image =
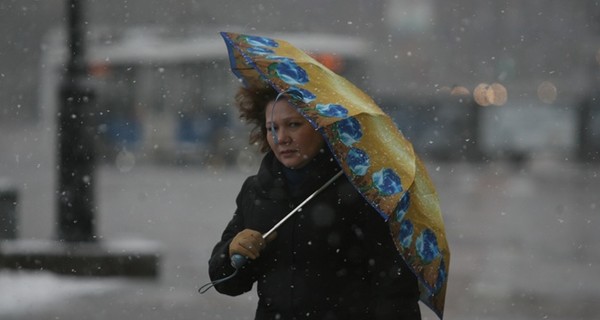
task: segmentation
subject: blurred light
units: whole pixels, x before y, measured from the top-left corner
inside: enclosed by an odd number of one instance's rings
[[[486,106],[493,105],[500,106],[504,105],[507,101],[508,95],[506,88],[502,84],[498,83],[494,83],[490,85],[486,83],[481,83],[473,90],[473,95],[475,102],[481,106]]]
[[[454,86],[450,92],[451,95],[454,96],[466,96],[470,95],[470,92],[466,87],[462,86]]]
[[[336,73],[341,73],[344,69],[344,62],[341,57],[334,54],[324,53],[314,53],[316,54],[311,54],[312,57],[319,62],[332,71]]]
[[[108,64],[100,63],[94,63],[89,66],[89,70],[88,71],[92,76],[100,78],[107,76],[110,72],[110,70]]]
[[[481,106],[488,106],[491,104],[491,100],[493,100],[493,92],[494,91],[490,90],[490,86],[486,83],[482,83],[478,85],[474,89],[473,93],[473,97],[476,103],[480,105]]]
[[[548,81],[544,81],[538,86],[537,91],[538,98],[543,102],[547,104],[551,104],[552,103],[556,100],[557,96],[557,90],[556,86],[552,83]]]
[[[490,87],[489,90],[493,91],[492,92],[493,100],[492,98],[491,103],[497,106],[501,106],[505,104],[507,102],[508,96],[507,90],[502,84],[498,83],[493,83]]]

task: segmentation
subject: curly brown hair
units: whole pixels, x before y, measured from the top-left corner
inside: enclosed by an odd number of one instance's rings
[[[238,91],[235,97],[235,101],[240,113],[240,118],[253,126],[250,133],[249,140],[250,144],[254,145],[254,144],[258,145],[260,152],[267,152],[270,148],[268,144],[266,136],[267,132],[265,115],[267,104],[271,101],[275,100],[277,96],[277,91],[267,84],[255,84],[248,87],[241,87]]]

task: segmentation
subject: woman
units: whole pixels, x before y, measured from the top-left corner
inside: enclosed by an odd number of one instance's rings
[[[251,143],[258,143],[265,155],[257,174],[246,179],[236,200],[237,210],[222,235],[222,239],[214,248],[209,264],[209,274],[213,281],[233,274],[230,257],[236,253],[247,257],[248,261],[235,277],[216,285],[216,289],[223,294],[236,295],[249,291],[256,281],[259,299],[255,319],[420,319],[417,281],[394,247],[387,225],[344,176],[337,179],[277,229],[276,235],[263,240],[262,234],[266,232],[298,204],[341,170],[322,137],[285,97],[279,99],[272,88],[242,88],[236,97],[242,118],[255,126],[251,134]]]

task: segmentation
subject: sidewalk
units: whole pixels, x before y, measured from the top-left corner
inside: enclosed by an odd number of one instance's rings
[[[426,163],[439,194],[452,255],[445,319],[592,319],[600,317],[596,304],[600,299],[600,250],[599,215],[600,167],[546,159],[539,159],[520,168],[507,163]],[[127,278],[74,278],[42,272],[23,272],[0,270],[0,319],[13,320],[128,319],[253,319],[257,296],[252,293],[233,298],[220,295],[213,290],[203,295],[197,294],[197,288],[208,281],[207,262],[211,249],[234,210],[234,199],[247,172],[210,168],[136,165],[130,170],[120,171],[117,167],[103,166],[97,172],[98,216],[98,233],[101,239],[146,239],[162,243],[164,252],[158,280],[138,280]],[[19,212],[21,238],[52,238],[54,234],[52,152],[47,139],[34,131],[6,134],[0,129],[0,147],[7,151],[0,155],[0,174],[18,183],[22,201]],[[435,319],[432,313],[422,306],[424,319]]]

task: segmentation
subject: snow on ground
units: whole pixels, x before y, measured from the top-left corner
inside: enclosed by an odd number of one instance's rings
[[[49,272],[13,271],[1,270],[0,275],[0,318],[4,315],[14,314],[42,309],[56,303],[63,303],[69,299],[75,297],[80,297],[83,295],[100,295],[105,293],[122,287],[123,282],[116,279],[94,278],[82,278],[57,275]]]

